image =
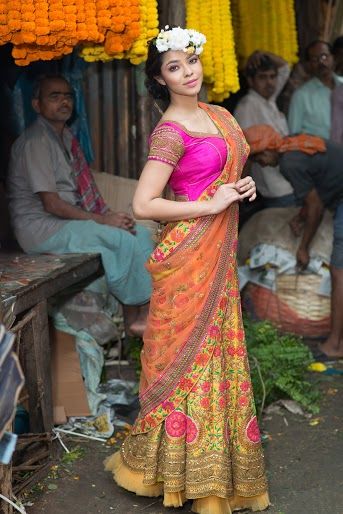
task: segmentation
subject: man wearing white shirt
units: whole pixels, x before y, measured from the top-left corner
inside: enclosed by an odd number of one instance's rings
[[[234,113],[235,118],[243,129],[259,124],[266,124],[271,126],[279,133],[284,136],[289,134],[286,118],[276,105],[276,100],[288,79],[290,72],[287,62],[280,57],[270,52],[264,52],[256,51],[249,57],[246,68],[246,75],[250,90],[239,102]],[[292,186],[281,174],[278,166],[270,166],[262,167],[254,161],[250,172],[256,183],[259,193],[263,196],[265,207],[287,207],[295,204],[295,200]]]

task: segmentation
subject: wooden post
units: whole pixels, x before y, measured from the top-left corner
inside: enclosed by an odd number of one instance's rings
[[[11,465],[0,465],[0,490],[2,495],[12,500],[12,488],[11,479],[12,481]],[[12,514],[13,510],[12,506],[3,500],[0,499],[0,514]]]
[[[101,143],[102,131],[101,133],[100,112],[99,104],[100,98],[99,64],[93,63],[87,67],[85,84],[86,88],[86,104],[90,130],[95,159],[92,165],[97,171],[101,171],[103,168],[103,164]]]
[[[185,27],[185,4],[184,0],[172,0],[174,1],[166,0],[160,0],[159,3],[160,10],[159,11],[160,27],[163,27],[168,24],[169,25]]]
[[[31,321],[23,328],[22,345],[25,340],[25,343],[22,348],[22,364],[26,381],[25,385],[29,396],[30,430],[35,433],[46,432],[50,432],[53,426],[52,388],[51,387],[51,359],[48,324],[47,303],[45,299],[32,308],[35,314]]]
[[[103,128],[102,126],[103,142],[103,161],[104,169],[99,171],[104,171],[108,173],[115,174],[117,170],[115,159],[115,141],[114,136],[115,114],[116,108],[114,104],[114,71],[112,62],[102,64],[103,91],[102,108],[102,120]]]
[[[128,178],[133,174],[129,168],[129,152],[131,135],[130,130],[130,117],[129,113],[130,107],[130,71],[129,64],[123,61],[122,61],[116,63],[115,103],[116,107],[116,132],[115,136],[116,142],[116,174]]]

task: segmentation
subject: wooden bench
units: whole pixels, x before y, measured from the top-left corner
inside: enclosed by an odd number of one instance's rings
[[[103,273],[100,256],[95,254],[42,255],[31,256],[20,253],[0,253],[0,316],[7,328],[17,333],[17,350],[25,377],[28,396],[31,433],[50,432],[53,426],[53,416],[51,392],[50,349],[48,323],[47,301],[51,297],[69,287],[81,282],[89,282]]]

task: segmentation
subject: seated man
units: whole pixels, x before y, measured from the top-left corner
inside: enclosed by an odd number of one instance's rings
[[[279,162],[281,174],[292,184],[298,205],[304,205],[303,216],[304,225],[301,239],[297,253],[297,260],[300,267],[306,268],[309,261],[309,248],[314,235],[320,223],[325,207],[334,211],[334,236],[330,267],[332,288],[331,297],[331,331],[329,337],[320,348],[326,356],[334,358],[343,358],[343,320],[341,304],[343,296],[343,176],[342,172],[343,152],[343,146],[330,141],[325,141],[317,137],[302,135],[294,137],[283,138],[270,127],[266,126],[254,126],[245,131],[245,135],[250,146],[252,158],[262,165],[274,165]]]
[[[250,90],[239,102],[234,113],[238,122],[243,129],[260,124],[268,124],[283,135],[288,135],[288,128],[285,116],[279,110],[276,104],[276,100],[288,79],[290,71],[286,62],[280,57],[268,52],[255,51],[249,58],[246,67],[246,75]],[[281,175],[277,166],[267,166],[263,168],[255,161],[249,173],[254,177],[258,191],[263,197],[265,207],[285,207],[294,205],[294,197],[292,188],[288,181]]]
[[[109,290],[126,308],[126,321],[132,333],[140,336],[144,330],[151,291],[150,276],[143,266],[153,248],[149,231],[140,226],[136,226],[131,216],[122,212],[112,212],[106,205],[97,189],[79,144],[66,125],[73,112],[73,93],[69,84],[63,76],[48,76],[39,80],[34,90],[32,105],[39,117],[13,144],[8,179],[9,208],[16,237],[23,250],[28,253],[100,253]]]
[[[332,139],[332,113],[340,109],[341,113],[335,112],[335,115],[342,118],[343,114],[341,107],[340,97],[343,92],[341,85],[343,82],[343,78],[337,76],[334,72],[334,60],[330,44],[324,41],[317,40],[313,42],[306,48],[305,55],[308,73],[313,77],[296,90],[291,99],[288,117],[288,121],[290,134],[294,134],[303,133],[315,135],[328,139]],[[340,90],[338,99],[336,91],[333,102],[332,94],[338,87]]]

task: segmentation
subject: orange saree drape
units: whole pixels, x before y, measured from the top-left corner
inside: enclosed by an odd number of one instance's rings
[[[260,440],[251,387],[241,314],[236,262],[238,219],[238,205],[234,204],[221,214],[168,224],[147,265],[153,279],[153,286],[148,323],[141,357],[142,367],[140,390],[141,411],[129,437],[124,442],[121,450],[107,461],[107,469],[112,471],[118,484],[138,494],[153,496],[164,494],[164,505],[169,506],[181,506],[186,499],[194,499],[193,511],[203,514],[229,514],[234,509],[246,507],[261,510],[269,505]],[[247,144],[235,120],[225,109],[200,103],[212,119],[227,142],[228,150],[227,161],[219,177],[200,196],[199,201],[209,201],[220,184],[238,181],[248,153]]]

